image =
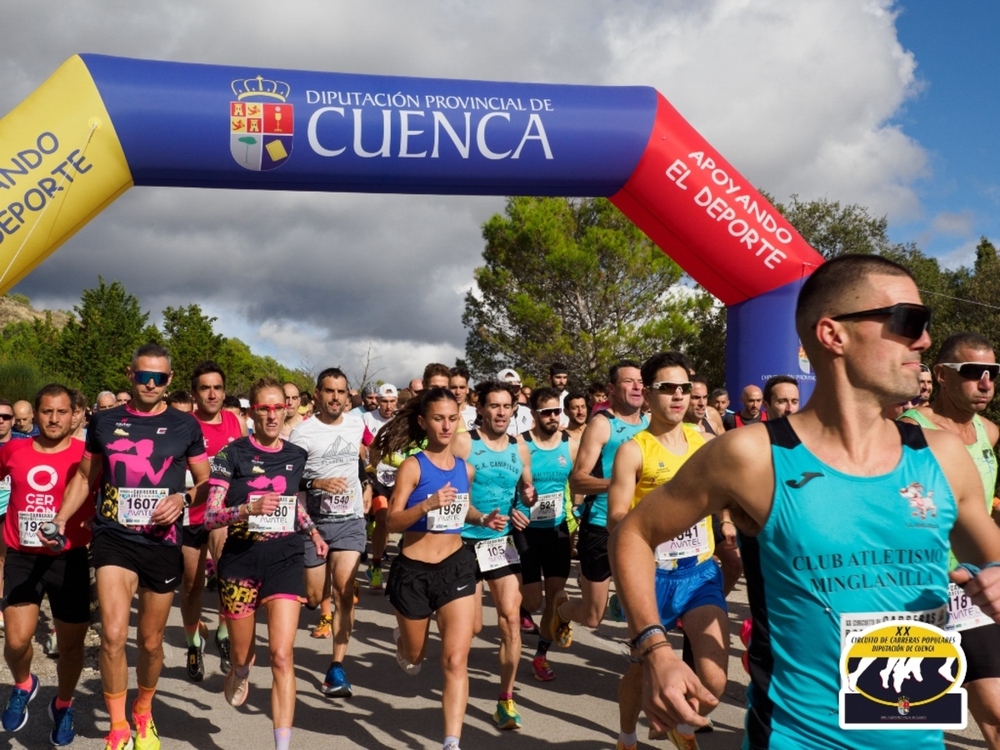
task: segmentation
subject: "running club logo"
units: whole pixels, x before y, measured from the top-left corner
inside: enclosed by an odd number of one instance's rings
[[[236,101],[230,101],[230,145],[233,158],[244,168],[255,171],[265,171],[278,168],[288,160],[292,150],[294,123],[293,105],[287,102],[290,92],[290,85],[284,82],[266,79],[259,75],[255,78],[237,79],[230,84]]]
[[[937,513],[937,509],[936,505],[933,501],[933,491],[926,491],[922,484],[918,482],[914,482],[906,487],[899,490],[900,494],[907,500],[911,509],[911,517],[918,518],[925,521],[928,515],[935,519]]]
[[[911,619],[882,622],[848,634],[840,658],[840,726],[844,729],[902,728],[939,729],[964,729],[966,722],[967,694],[961,686],[965,677],[966,665],[960,633],[941,629],[933,625]]]

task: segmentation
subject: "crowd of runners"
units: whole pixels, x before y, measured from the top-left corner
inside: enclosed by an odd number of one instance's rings
[[[845,256],[819,268],[803,286],[794,323],[816,374],[813,395],[801,411],[796,378],[781,375],[744,387],[736,400],[695,373],[684,353],[664,352],[611,366],[606,384],[573,391],[567,367],[552,363],[545,387],[528,388],[510,367],[473,386],[465,369],[433,363],[405,386],[364,384],[358,393],[339,368],[320,371],[311,393],[264,376],[244,395],[227,394],[225,373],[211,361],[175,375],[167,349],[151,344],[137,349],[127,370],[131,392],[97,394],[92,410],[82,395],[55,383],[40,390],[33,403],[0,401],[0,466],[4,545],[3,590],[4,656],[15,680],[1,718],[8,733],[24,728],[40,682],[32,671],[33,640],[44,595],[55,623],[50,649],[58,652],[58,691],[48,707],[53,746],[74,741],[73,699],[92,617],[100,621],[100,674],[109,720],[105,750],[154,750],[162,746],[151,709],[164,660],[163,635],[177,591],[187,646],[186,677],[200,683],[205,675],[207,564],[212,563],[219,593],[213,639],[225,673],[225,700],[238,708],[250,692],[258,608],[266,611],[274,748],[289,748],[297,699],[293,648],[303,604],[315,612],[311,635],[331,642],[330,662],[319,690],[330,697],[351,698],[349,651],[359,579],[386,593],[396,615],[395,658],[403,673],[415,676],[423,667],[433,616],[441,641],[443,749],[458,750],[469,693],[468,655],[483,626],[484,588],[498,624],[496,727],[522,729],[514,688],[519,676],[547,683],[559,674],[558,650],[572,648],[574,627],[597,628],[606,617],[626,621],[632,636],[618,691],[618,750],[635,748],[643,709],[653,738],[690,750],[726,687],[730,639],[726,597],[744,575],[753,619],[746,623],[750,680],[744,746],[751,749],[944,747],[937,730],[842,730],[837,722],[844,623],[854,612],[914,617],[962,631],[970,709],[990,748],[1000,748],[1000,596],[1000,532],[992,519],[998,427],[982,417],[1000,370],[990,341],[970,331],[945,340],[934,362],[922,363],[931,315],[907,270],[881,258]],[[817,588],[810,560],[848,559],[858,550],[878,550],[886,572],[907,568],[890,586],[837,585],[837,569]],[[137,606],[136,696],[129,707],[126,644],[132,607]],[[934,510],[910,524],[915,483]],[[949,613],[960,584],[977,606]],[[524,633],[533,634],[530,671],[521,668]],[[675,655],[666,633],[683,632],[683,652]],[[578,559],[579,597],[566,593]]]

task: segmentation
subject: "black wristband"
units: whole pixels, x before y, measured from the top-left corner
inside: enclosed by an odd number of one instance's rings
[[[305,491],[311,491],[313,488],[315,480],[311,478],[309,479],[305,479],[303,478],[300,482],[300,490]]]
[[[642,643],[657,632],[662,633],[666,639],[667,632],[662,624],[657,623],[648,626],[640,631],[637,636],[630,641],[630,644],[633,649],[637,649]]]

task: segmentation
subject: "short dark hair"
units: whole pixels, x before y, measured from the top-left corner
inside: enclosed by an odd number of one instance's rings
[[[55,397],[64,395],[69,399],[71,408],[74,406],[73,392],[64,385],[56,383],[51,383],[42,387],[37,393],[34,399],[33,409],[37,412],[40,406],[41,399],[46,396]]]
[[[957,356],[958,350],[962,348],[968,348],[974,350],[993,351],[994,349],[990,341],[980,334],[969,331],[961,331],[952,334],[943,342],[934,362],[935,365],[946,362],[954,362]]]
[[[147,343],[138,347],[135,351],[131,360],[131,366],[134,370],[138,359],[142,357],[165,358],[168,360],[168,366],[172,366],[170,353],[166,347],[155,343]]]
[[[648,386],[654,382],[656,378],[656,373],[661,369],[668,367],[676,367],[684,369],[689,379],[691,370],[690,361],[687,356],[680,352],[674,351],[656,353],[645,361],[641,368],[641,375],[644,385]]]
[[[627,359],[623,359],[613,365],[609,369],[608,384],[616,384],[619,371],[624,368],[630,368],[641,369],[641,365],[634,361]]]
[[[343,379],[345,383],[348,382],[347,375],[339,368],[335,367],[331,367],[325,369],[318,374],[316,381],[316,390],[320,389],[323,381],[327,378]],[[281,384],[282,391],[284,384]]]
[[[242,409],[242,406],[238,397],[234,395],[227,395],[223,401],[223,408],[238,408]]]
[[[449,373],[448,372],[449,377],[461,377],[467,381],[469,381],[471,376],[469,371],[466,367],[462,366],[457,366],[450,368]]]
[[[886,258],[874,255],[845,254],[823,263],[806,279],[798,295],[795,316],[796,331],[804,347],[813,348],[814,340],[811,329],[823,317],[854,311],[842,309],[842,301],[848,292],[871,275],[900,276],[914,280],[911,272],[903,266]]]
[[[587,401],[587,395],[582,391],[578,390],[574,390],[567,393],[563,403],[564,403],[564,408],[568,405],[570,401],[577,400],[581,400]]]
[[[709,396],[709,400],[713,400],[725,394],[728,398],[728,389],[719,387],[712,390]]]
[[[430,378],[437,376],[442,376],[446,378],[450,378],[451,372],[450,368],[446,365],[439,363],[430,363],[424,368],[422,380],[425,387],[426,388]]]
[[[168,407],[180,403],[187,404],[191,404],[192,400],[191,393],[186,390],[178,390],[171,393],[166,397],[165,401]]]
[[[225,374],[221,367],[212,360],[203,360],[196,365],[193,370],[190,379],[191,389],[192,393],[197,391],[199,377],[205,374],[215,373],[219,374],[223,382],[223,387],[225,390],[226,379]]]
[[[690,375],[689,379],[693,384],[697,383],[702,384],[708,387],[708,382],[706,378],[700,374],[697,373]]]
[[[509,384],[493,380],[489,380],[478,383],[475,387],[474,390],[478,398],[478,405],[485,405],[485,400],[487,396],[495,392],[506,392],[511,396],[512,404],[517,404],[517,393],[520,388],[514,388]]]
[[[793,377],[786,375],[776,375],[768,379],[765,384],[763,390],[763,399],[765,403],[770,403],[774,388],[780,384],[791,384],[798,387],[798,383]]]
[[[537,410],[540,403],[554,399],[558,401],[561,393],[554,388],[550,387],[544,387],[532,390],[529,400],[531,410]]]
[[[89,405],[86,397],[80,390],[70,389],[72,404],[76,410],[83,410],[87,409]]]
[[[549,377],[561,374],[569,375],[568,367],[564,363],[560,362],[553,362],[549,367]]]

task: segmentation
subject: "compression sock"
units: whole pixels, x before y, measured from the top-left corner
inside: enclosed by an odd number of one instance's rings
[[[125,706],[127,691],[123,691],[116,694],[103,693],[110,718],[112,731],[129,728],[129,724],[125,715]]]
[[[217,640],[224,640],[229,637],[227,623],[225,619],[221,617],[216,636]]]
[[[185,626],[183,627],[187,641],[189,647],[195,647],[197,648],[201,646],[201,639],[199,631],[199,627],[197,624],[191,627]]]
[[[291,727],[287,728],[277,728],[273,730],[275,747],[275,750],[289,750],[290,745]]]
[[[133,705],[133,713],[139,715],[147,714],[151,712],[151,706],[153,697],[156,691],[156,687],[150,688],[138,685],[138,695]]]
[[[624,747],[629,747],[637,745],[637,732],[634,731],[627,734],[623,732],[619,732],[619,743]]]

